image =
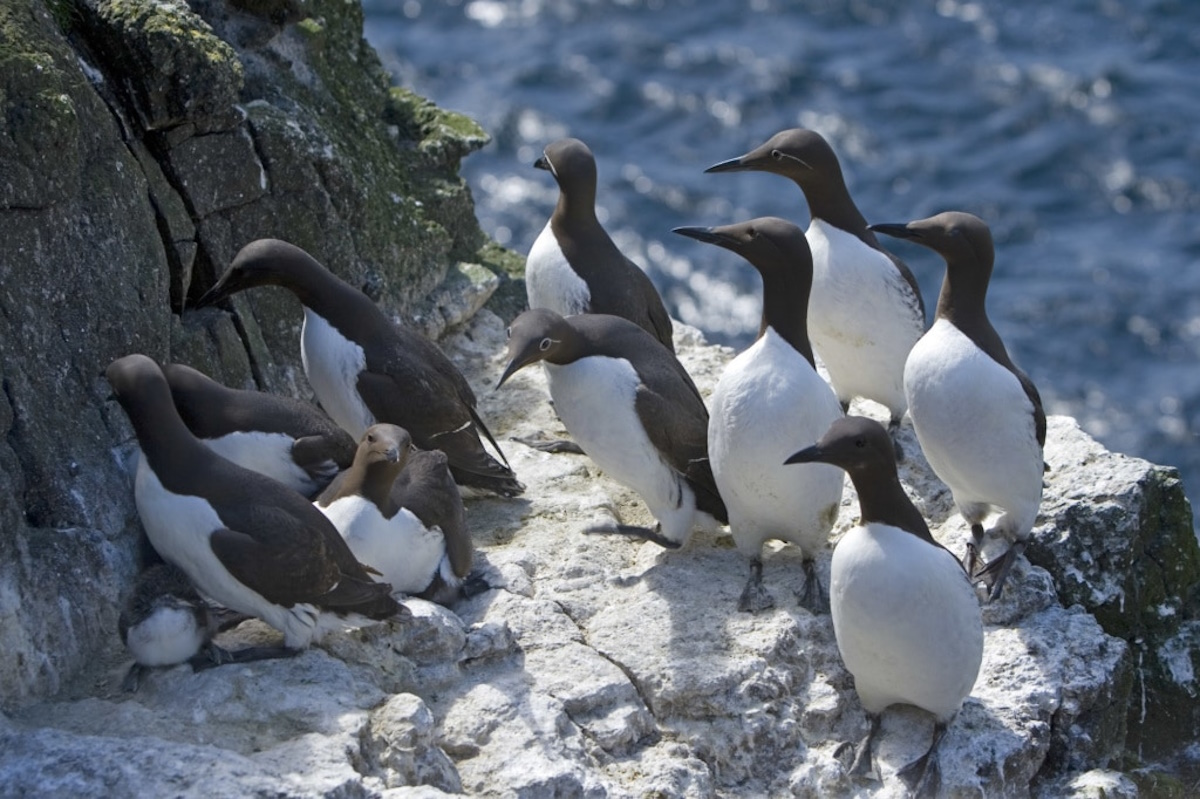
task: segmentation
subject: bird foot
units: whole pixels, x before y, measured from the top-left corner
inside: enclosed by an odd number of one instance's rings
[[[830,615],[830,605],[828,595],[821,583],[813,561],[809,560],[805,562],[804,568],[806,581],[804,589],[799,598],[799,604],[814,615]]]
[[[1002,555],[979,569],[973,578],[983,580],[988,589],[988,601],[995,601],[999,596],[1015,561],[1025,548],[1025,544],[1021,542],[1016,542]]]
[[[940,787],[940,770],[937,759],[930,750],[895,773],[907,786],[913,799],[931,798],[936,796]]]
[[[539,433],[534,436],[518,437],[514,436],[509,439],[534,449],[549,453],[585,454],[579,444],[569,439],[551,439],[544,433]]]
[[[269,647],[258,647],[252,646],[237,650],[228,650],[210,643],[204,650],[187,661],[194,671],[201,671],[227,664],[244,663],[261,660],[289,658],[297,656],[302,650],[297,648],[290,648],[285,646]]]
[[[751,580],[745,587],[739,599],[738,610],[742,612],[756,613],[770,609],[775,606],[775,600],[768,590],[760,582]]]
[[[683,545],[661,534],[659,526],[653,529],[633,525],[615,524],[603,524],[585,528],[584,533],[589,534],[621,535],[641,539],[655,543],[667,549],[678,549]]]
[[[123,692],[130,693],[139,691],[141,679],[147,669],[147,667],[135,662],[129,668],[121,683],[121,688]]]

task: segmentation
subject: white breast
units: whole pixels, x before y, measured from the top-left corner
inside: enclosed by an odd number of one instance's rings
[[[357,440],[376,421],[357,391],[358,376],[365,369],[365,354],[361,346],[345,337],[323,318],[306,307],[301,337],[301,356],[306,375],[321,406],[335,422]]]
[[[771,328],[766,334],[729,364],[714,391],[708,434],[708,448],[716,483],[730,515],[730,530],[740,549],[750,556],[758,555],[764,540],[776,538],[800,545],[808,554],[825,545],[841,501],[844,473],[838,468],[824,464],[784,465],[787,456],[816,442],[843,413],[833,392],[807,361]]]
[[[634,405],[639,378],[628,360],[601,356],[590,356],[566,365],[545,364],[550,392],[557,412],[571,436],[608,476],[636,491],[662,526],[663,535],[681,543],[686,541],[694,525],[703,521],[696,518],[694,495],[684,481],[663,459],[645,432]]]
[[[201,440],[217,454],[241,466],[272,478],[305,496],[311,495],[321,485],[292,459],[293,436],[283,433],[247,432],[235,432],[217,438]]]
[[[891,704],[906,703],[920,707],[945,720],[954,714],[973,687],[982,661],[983,638],[981,614],[976,597],[956,559],[948,552],[890,525],[872,524],[851,529],[838,543],[833,556],[830,589],[832,618],[839,650],[866,711],[878,713]]]
[[[194,612],[190,608],[164,606],[156,609],[145,619],[129,628],[126,645],[137,663],[147,666],[161,666],[182,663],[198,653],[207,640],[207,630],[197,624]]]
[[[1032,403],[1014,375],[983,352],[949,321],[939,320],[913,349],[906,366],[905,377],[911,416],[922,448],[934,472],[950,487],[960,508],[979,503],[994,504],[1009,513],[1002,526],[1008,535],[1025,536],[1033,526],[1042,492],[1043,458],[1037,441]]]
[[[326,507],[317,506],[333,523],[359,561],[381,573],[379,580],[391,584],[393,591],[408,594],[418,593],[428,587],[440,565],[445,553],[445,538],[439,527],[426,528],[414,514],[403,508],[390,519],[384,518],[375,504],[357,494],[340,498]]]
[[[590,302],[590,293],[586,282],[573,270],[563,254],[549,222],[548,222],[532,246],[526,262],[525,277],[529,308],[548,308],[564,316],[587,312]]]
[[[904,411],[903,369],[907,355],[925,329],[913,290],[889,259],[854,236],[819,219],[814,219],[805,235],[813,253],[813,281],[808,320],[811,343],[827,369],[839,399],[848,400],[859,395],[884,404],[897,416]]]
[[[299,604],[286,608],[271,602],[233,577],[212,551],[210,540],[212,531],[225,527],[210,504],[199,497],[176,494],[164,488],[144,457],[140,459],[135,481],[135,502],[148,538],[161,556],[184,571],[200,593],[231,609],[260,618],[285,634],[285,645],[296,648],[307,646],[317,632],[318,612],[312,605]]]

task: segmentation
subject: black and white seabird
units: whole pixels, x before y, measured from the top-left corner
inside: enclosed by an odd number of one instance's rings
[[[244,246],[219,281],[201,297],[198,306],[210,305],[251,287],[274,285],[289,289],[305,308],[300,348],[305,372],[322,408],[357,441],[376,421],[404,426],[420,449],[439,449],[446,453],[457,483],[483,489],[505,496],[516,496],[525,490],[506,463],[500,463],[485,450],[480,439],[481,432],[505,458],[475,408],[476,398],[466,379],[438,347],[414,331],[393,322],[363,293],[334,275],[301,248],[279,240],[261,239]]]
[[[350,466],[357,448],[354,439],[314,406],[301,400],[254,391],[230,389],[190,367],[180,364],[167,364],[163,369],[179,414],[193,434],[221,456],[239,465],[273,478],[310,499],[328,484],[339,471]]]
[[[592,152],[581,140],[566,137],[551,143],[533,166],[551,172],[561,192],[552,215],[531,249],[526,262],[525,277],[529,307],[550,309],[563,316],[585,313],[616,315],[634,322],[673,352],[672,323],[659,294],[645,273],[618,249],[596,217],[597,168]]]
[[[932,537],[924,520],[905,493],[898,479],[893,447],[885,429],[875,421],[861,417],[838,419],[817,444],[791,455],[787,463],[829,463],[848,471],[860,502],[860,523],[836,543],[831,568],[831,614],[839,651],[871,722],[870,730],[857,749],[852,773],[873,773],[871,749],[884,709],[896,703],[919,707],[936,716],[933,740],[927,752],[897,773],[910,784],[916,783],[914,795],[936,795],[939,776],[936,750],[948,726],[975,684],[982,661],[983,643],[982,613],[962,564]]]
[[[646,331],[621,317],[587,313],[564,318],[550,309],[530,309],[517,317],[509,328],[508,365],[499,381],[498,388],[518,370],[539,361],[545,363],[549,389],[555,409],[570,434],[605,473],[639,494],[658,523],[655,530],[619,524],[614,528],[593,528],[592,532],[614,532],[644,538],[671,549],[684,546],[696,526],[714,530],[728,519],[709,465],[706,441],[709,416],[697,387],[673,353],[657,345]]]
[[[880,246],[848,192],[839,162],[830,145],[815,131],[800,128],[782,131],[749,153],[711,166],[705,172],[764,171],[790,178],[803,190],[812,219],[806,234],[813,258],[813,279],[808,322],[813,347],[827,369],[836,394],[846,410],[851,399],[859,395],[888,407],[893,435],[906,409],[903,381],[904,363],[909,351],[925,330],[925,311],[918,284],[906,264]]]
[[[988,226],[979,218],[963,212],[947,212],[905,224],[878,224],[871,227],[878,232],[919,243],[941,254],[947,265],[933,326],[911,351],[905,369],[905,387],[916,435],[933,470],[950,488],[962,517],[971,525],[973,539],[966,558],[968,571],[989,581],[991,599],[998,597],[1011,567],[1024,548],[1035,523],[1042,496],[1046,418],[1038,391],[1030,379],[1013,363],[986,313],[986,294],[994,264],[994,245]],[[984,532],[983,523],[993,506],[1003,512],[990,532],[1014,542],[1004,555],[974,573]]]
[[[375,570],[396,591],[447,604],[458,598],[471,566],[473,550],[466,523],[462,498],[448,470],[446,455],[440,451],[416,451],[406,430],[395,425],[379,424],[369,427],[360,442],[352,466],[340,474],[318,498],[315,505],[333,522],[359,561]]]
[[[199,593],[232,610],[259,618],[284,633],[284,651],[304,648],[326,631],[388,619],[407,613],[390,595],[390,586],[374,582],[327,519],[303,497],[270,478],[241,467],[217,455],[195,437],[181,421],[162,370],[152,359],[135,353],[112,362],[105,374],[134,428],[141,450],[134,488],[135,500],[146,534],[159,555],[185,572]]]
[[[248,616],[212,606],[197,593],[186,574],[171,563],[156,563],[140,573],[118,616],[118,629],[121,639],[134,659],[122,683],[122,689],[136,692],[147,669],[188,663],[196,670],[232,663],[240,663],[289,655],[300,650],[281,650],[276,647],[247,647],[237,650],[226,650],[213,642],[213,635],[245,620]]]
[[[804,604],[815,612],[825,606],[814,563],[815,554],[825,547],[840,506],[844,477],[839,469],[820,463],[799,468],[785,466],[783,461],[802,442],[815,442],[843,412],[833,391],[817,371],[807,332],[807,309],[812,276],[812,259],[803,231],[783,219],[767,217],[727,226],[676,228],[674,232],[728,249],[747,259],[763,277],[763,316],[758,340],[727,365],[712,396],[707,446],[717,487],[729,513],[731,533],[740,551],[750,558],[751,576],[739,601],[740,610],[755,611],[771,607],[775,602],[762,584],[762,544],[770,538],[797,544],[803,552],[806,580]]]

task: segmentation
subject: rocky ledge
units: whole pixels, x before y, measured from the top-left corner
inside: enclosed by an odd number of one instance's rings
[[[848,742],[859,740],[868,723],[837,652],[829,615],[813,615],[797,604],[804,577],[794,548],[776,545],[768,554],[763,578],[778,600],[776,609],[754,615],[735,610],[748,567],[727,536],[698,535],[682,552],[581,531],[600,520],[648,521],[638,498],[605,477],[582,455],[549,455],[507,440],[508,457],[529,488],[522,500],[471,499],[467,511],[491,589],[452,610],[409,599],[414,621],[336,634],[294,660],[237,665],[195,673],[185,666],[150,674],[137,694],[120,694],[120,651],[73,688],[75,695],[21,707],[0,726],[0,782],[10,791],[105,795],[482,796],[903,796],[895,771],[924,750],[932,719],[912,708],[888,711],[877,751],[880,781],[855,784],[846,775]],[[1177,571],[1193,586],[1198,554],[1187,517],[1163,528],[1164,505],[1183,502],[1177,479],[1166,469],[1105,451],[1066,417],[1049,422],[1047,491],[1030,562],[1020,561],[1001,600],[985,606],[986,653],[978,682],[941,747],[943,796],[1130,796],[1161,775],[1138,773],[1126,747],[1170,723],[1170,709],[1195,690],[1193,624],[1168,623],[1189,613],[1169,576]],[[486,310],[444,343],[474,384],[500,436],[563,432],[549,407],[541,371],[525,370],[499,391],[491,390],[503,365],[504,322]],[[962,552],[969,534],[906,427],[901,479],[945,545]],[[704,344],[696,330],[677,332],[679,355],[707,394],[731,352]],[[234,646],[274,635],[252,621],[225,636]],[[858,505],[849,482],[835,533],[855,524]],[[1134,608],[1133,597],[1163,588],[1152,608]],[[830,552],[818,564],[827,581]]]

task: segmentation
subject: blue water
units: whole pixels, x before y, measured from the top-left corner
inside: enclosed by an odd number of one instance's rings
[[[652,275],[673,315],[736,347],[749,342],[759,319],[758,276],[734,255],[669,234],[676,224],[719,224],[773,213],[807,225],[808,215],[800,190],[784,179],[764,174],[703,175],[705,166],[743,153],[780,129],[803,125],[823,133],[839,154],[852,193],[868,221],[906,221],[949,209],[972,211],[991,224],[998,251],[988,310],[1013,356],[1038,385],[1049,412],[1072,415],[1110,448],[1181,468],[1191,497],[1200,499],[1200,18],[1200,2],[1141,0],[887,3],[864,0],[640,2],[636,0],[366,0],[366,33],[399,83],[480,121],[495,141],[463,164],[484,230],[519,252],[527,252],[553,206],[557,190],[549,174],[531,168],[546,142],[568,134],[586,140],[598,158],[600,216],[619,245]],[[913,267],[931,310],[940,284],[943,264],[932,252],[899,241],[887,244]]]

